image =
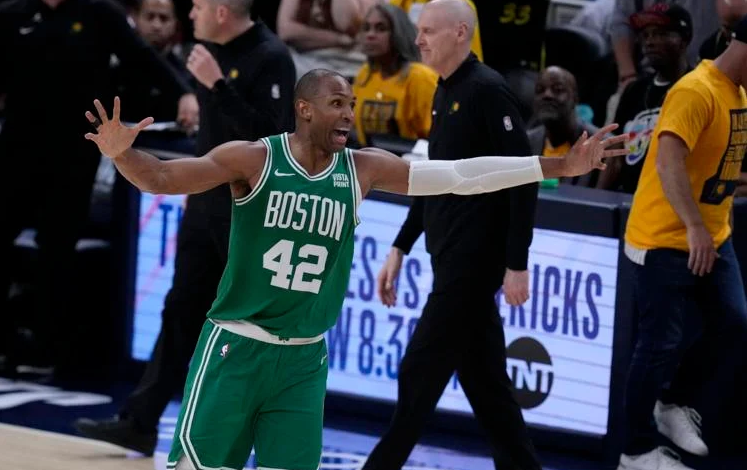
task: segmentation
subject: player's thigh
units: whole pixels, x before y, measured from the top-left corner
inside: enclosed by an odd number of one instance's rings
[[[266,401],[261,408],[255,429],[255,450],[258,469],[268,468],[286,470],[317,470],[320,461],[322,445],[323,417],[327,375],[327,352],[326,345],[323,341],[315,344],[300,346],[276,346],[282,348],[277,381],[273,385],[273,396]]]
[[[268,369],[262,365],[276,362],[267,356],[268,351],[259,343],[224,330],[208,321],[203,329],[191,365],[180,414],[168,463],[173,467],[182,459],[186,459],[198,470],[209,468],[242,469],[248,459],[254,440],[254,431],[259,405],[265,398],[267,378],[261,374]]]

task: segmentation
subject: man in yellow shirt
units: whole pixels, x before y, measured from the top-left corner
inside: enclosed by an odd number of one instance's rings
[[[734,38],[726,51],[714,60],[704,61],[674,85],[665,99],[634,197],[625,235],[625,253],[633,263],[635,296],[639,311],[637,341],[630,368],[626,393],[627,441],[619,470],[684,470],[688,468],[670,451],[656,446],[657,429],[683,450],[702,456],[709,452],[700,436],[700,415],[685,404],[692,398],[688,394],[707,385],[718,387],[719,407],[728,406],[730,398],[735,400],[739,385],[722,386],[727,375],[733,381],[735,372],[747,368],[747,305],[738,262],[732,245],[729,219],[741,166],[747,147],[747,96],[743,87],[747,82],[747,20],[746,16],[735,29]],[[666,382],[671,396],[658,400]],[[702,331],[691,332],[692,324],[702,324]],[[651,421],[653,411],[656,427]]]

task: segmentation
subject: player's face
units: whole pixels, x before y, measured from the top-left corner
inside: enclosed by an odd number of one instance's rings
[[[170,42],[174,35],[176,30],[176,20],[172,0],[144,0],[138,13],[135,17],[137,30],[142,37],[157,49],[162,49]]]
[[[639,35],[642,45],[643,54],[653,69],[657,71],[675,64],[679,61],[680,55],[684,53],[686,45],[684,43],[682,36],[678,33],[659,26],[651,25],[640,31]]]
[[[439,72],[455,52],[459,37],[459,23],[445,17],[446,13],[443,8],[436,8],[426,5],[418,19],[416,43],[420,50],[422,62],[435,70]]]
[[[385,56],[391,52],[391,25],[387,17],[377,8],[372,8],[366,17],[362,27],[362,52],[370,59],[375,59]]]
[[[311,104],[312,116],[311,115],[312,137],[317,145],[331,152],[341,151],[346,145],[348,137],[354,121],[354,111],[355,99],[350,84],[341,77],[328,77],[321,86],[319,97],[313,100]]]
[[[212,40],[215,36],[219,28],[218,17],[218,9],[222,7],[208,0],[193,0],[193,4],[189,16],[193,23],[194,33],[195,38],[199,40]]]
[[[561,73],[553,70],[548,70],[540,76],[537,82],[535,90],[534,106],[536,115],[538,120],[544,123],[558,121],[573,114],[571,112],[575,105],[575,93],[565,76]]]

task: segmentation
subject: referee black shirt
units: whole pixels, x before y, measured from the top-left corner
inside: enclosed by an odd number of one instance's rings
[[[497,290],[502,283],[505,267],[518,271],[527,270],[528,249],[531,244],[538,188],[536,183],[496,192],[469,196],[447,195],[420,197],[415,199],[394,245],[408,254],[419,235],[424,231],[427,250],[430,254],[434,275],[433,292],[442,290],[455,283],[466,283],[471,286]],[[470,55],[455,72],[446,79],[440,79],[433,103],[433,118],[429,141],[429,159],[434,160],[453,160],[483,156],[526,156],[531,154],[524,123],[520,116],[518,102],[501,75],[477,60],[474,54]]]
[[[287,131],[292,131],[294,127],[293,90],[296,80],[295,67],[287,46],[260,20],[244,33],[223,45],[208,43],[204,44],[219,64],[225,77],[225,84],[209,89],[200,84],[197,89],[197,96],[200,107],[200,129],[197,136],[196,152],[199,157],[219,145],[234,140],[253,140]],[[231,197],[229,185],[223,185],[205,193],[190,196],[190,203],[204,204],[212,216],[229,218],[231,213]]]

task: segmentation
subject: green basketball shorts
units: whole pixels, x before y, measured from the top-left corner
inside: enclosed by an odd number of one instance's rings
[[[173,469],[182,457],[188,459],[197,470],[222,469],[243,469],[254,446],[257,467],[282,470],[318,470],[321,456],[324,402],[328,367],[326,341],[302,345],[281,345],[264,342],[234,334],[208,320],[203,327],[190,367],[167,468]]]

